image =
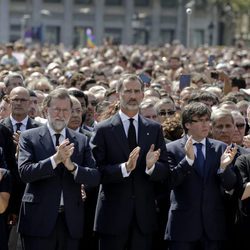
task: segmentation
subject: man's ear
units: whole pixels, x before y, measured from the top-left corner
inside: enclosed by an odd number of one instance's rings
[[[188,122],[189,123],[185,123],[184,126],[185,128],[189,130],[191,124]]]

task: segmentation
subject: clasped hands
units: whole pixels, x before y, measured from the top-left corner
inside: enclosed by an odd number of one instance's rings
[[[147,170],[150,170],[153,166],[158,160],[160,156],[160,149],[154,151],[155,146],[156,145],[152,144],[146,156],[146,166]],[[126,163],[126,168],[128,172],[129,172],[133,171],[136,167],[136,166],[140,151],[141,148],[138,145],[130,154],[127,162]]]
[[[69,139],[65,139],[60,145],[56,147],[56,151],[57,151],[54,156],[53,155],[56,165],[63,163],[66,168],[70,171],[71,171],[74,169],[74,165],[70,158],[73,153],[74,149],[74,144],[69,142]]]

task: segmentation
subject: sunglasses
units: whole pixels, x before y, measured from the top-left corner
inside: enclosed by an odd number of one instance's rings
[[[163,110],[163,111],[158,112],[158,115],[162,116],[166,116],[166,115],[170,116],[175,114],[177,112],[175,110],[167,111]]]

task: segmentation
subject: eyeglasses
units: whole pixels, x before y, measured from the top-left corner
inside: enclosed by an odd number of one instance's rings
[[[177,112],[174,110],[167,111],[163,110],[161,111],[160,112],[159,110],[158,115],[162,116],[166,116],[166,115],[170,116],[175,114]]]
[[[245,123],[238,123],[240,124],[236,124],[236,127],[239,129],[245,128]]]
[[[200,123],[198,122],[202,123],[206,123],[210,122],[210,119],[208,118],[204,119],[191,120],[192,123]]]
[[[50,109],[53,113],[57,115],[62,112],[64,114],[62,115],[66,115],[70,114],[71,110],[72,109],[66,109],[54,108],[50,108]]]
[[[11,102],[15,103],[19,102],[24,103],[29,101],[29,100],[21,98],[14,98],[16,99],[11,99]]]

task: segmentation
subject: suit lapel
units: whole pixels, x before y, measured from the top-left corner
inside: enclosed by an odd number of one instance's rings
[[[43,146],[44,150],[48,152],[52,155],[56,152],[51,136],[49,131],[47,127],[48,126],[43,126],[45,127],[42,127],[39,133],[40,137],[40,141]]]
[[[5,120],[4,125],[9,128],[12,132],[13,134],[14,132],[14,131],[11,120],[10,121],[10,117],[7,117]]]
[[[116,146],[119,147],[120,147],[125,154],[126,155],[126,159],[129,154],[129,149],[128,140],[126,136],[122,122],[120,117],[118,113],[111,118],[112,129],[113,131],[112,135],[114,135],[115,139],[115,140],[119,145]]]

